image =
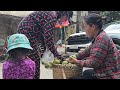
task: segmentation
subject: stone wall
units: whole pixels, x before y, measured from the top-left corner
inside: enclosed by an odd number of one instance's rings
[[[22,18],[22,17],[15,16],[3,14],[0,14],[0,39],[6,39],[8,35],[10,35],[16,33],[17,29],[17,27]]]

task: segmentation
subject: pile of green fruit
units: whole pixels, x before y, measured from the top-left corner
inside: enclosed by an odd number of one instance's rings
[[[46,67],[44,68],[52,68],[53,65],[58,64],[63,64],[61,65],[66,64],[70,64],[70,63],[66,61],[62,61],[59,59],[55,58],[54,60],[47,63],[43,63],[45,62],[41,63]]]
[[[67,61],[63,61],[59,59],[55,58],[55,59],[47,63],[42,62],[42,63],[45,67],[46,68],[52,68],[54,66],[52,65],[59,64],[65,65],[68,64],[72,64]],[[73,58],[77,58],[75,57],[77,56],[73,55],[69,57],[69,59]]]
[[[72,55],[68,58],[70,59],[77,58],[76,55]]]

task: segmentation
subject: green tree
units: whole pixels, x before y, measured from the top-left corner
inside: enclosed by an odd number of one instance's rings
[[[99,15],[104,16],[111,19],[111,21],[116,21],[120,20],[120,11],[103,11],[99,13],[101,14]]]
[[[108,23],[116,21],[120,21],[120,11],[89,11],[89,13],[95,13],[99,14],[104,18],[105,24]]]

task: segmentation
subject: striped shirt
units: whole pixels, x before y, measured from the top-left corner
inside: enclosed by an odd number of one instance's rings
[[[87,48],[86,47],[85,51],[81,52],[80,53],[76,55],[78,60],[80,60],[80,64],[81,63],[83,67],[87,67],[94,68],[95,73],[95,77],[96,76],[100,79],[116,79],[120,78],[120,52],[116,47],[112,40],[106,33],[107,32],[102,31],[95,39],[93,43]]]

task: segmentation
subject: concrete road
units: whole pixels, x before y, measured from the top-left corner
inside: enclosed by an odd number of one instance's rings
[[[0,63],[0,79],[2,79],[2,63]]]
[[[44,67],[45,66],[41,64],[40,67],[40,79],[53,79],[53,73],[52,69],[47,69]]]

